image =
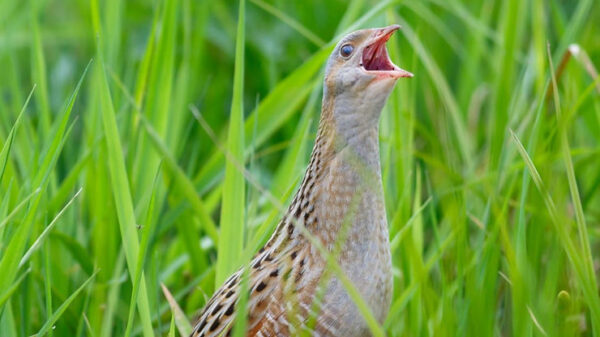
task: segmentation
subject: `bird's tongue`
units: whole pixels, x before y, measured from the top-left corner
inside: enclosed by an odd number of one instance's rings
[[[363,52],[363,66],[365,70],[372,71],[391,71],[395,70],[395,67],[389,58],[387,50],[385,45],[388,40],[394,31],[391,31],[385,35],[380,38],[372,44],[366,47]]]

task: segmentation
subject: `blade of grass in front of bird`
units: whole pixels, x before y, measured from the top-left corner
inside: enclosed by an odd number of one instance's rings
[[[199,287],[203,289],[208,289],[204,286],[206,286],[209,280],[211,285],[214,278],[214,265],[211,265],[207,271],[201,275],[197,276],[188,283],[184,287],[174,294],[172,294],[175,301],[183,301],[185,297],[189,297],[190,293],[194,293],[192,292]],[[153,315],[153,320],[158,320],[168,312],[172,310],[170,305],[167,300],[167,303],[160,304],[158,308]],[[133,331],[132,335],[136,336],[140,334],[142,329],[137,328]],[[162,272],[159,278],[164,280]]]
[[[233,86],[233,96],[231,104],[231,111],[227,143],[227,150],[231,156],[231,160],[226,160],[221,211],[221,215],[219,241],[217,253],[217,261],[215,283],[217,288],[239,265],[244,245],[245,221],[245,181],[243,173],[237,168],[236,163],[244,163],[244,139],[243,91],[245,52],[245,0],[239,0],[238,23],[236,38],[235,60]]]
[[[192,332],[192,327],[190,323],[187,319],[184,313],[180,307],[171,293],[165,285],[161,283],[161,286],[163,293],[167,300],[171,309],[172,314],[175,319],[175,323],[178,329],[181,336],[189,336]]]
[[[342,242],[338,242],[338,249],[335,248],[333,252],[326,248],[318,238],[311,233],[302,225],[291,219],[294,226],[310,243],[321,255],[325,260],[327,264],[327,269],[335,275],[344,288],[365,321],[370,332],[374,336],[379,337],[386,336],[382,327],[374,316],[372,310],[360,293],[353,282],[338,262],[336,251],[341,252]],[[345,220],[349,219],[353,212],[351,209],[345,217]],[[265,191],[273,200],[275,198],[267,191]],[[336,241],[340,241],[339,237]]]
[[[75,299],[79,294],[95,277],[98,272],[97,271],[92,275],[77,289],[72,293],[70,295],[57,309],[52,315],[42,326],[38,332],[36,336],[43,336],[51,331],[52,327],[55,323],[62,315],[69,306]]]
[[[236,316],[233,323],[232,329],[233,333],[233,337],[243,337],[247,335],[248,306],[250,287],[249,282],[249,272],[246,266],[242,271],[241,275],[238,304],[236,306]]]

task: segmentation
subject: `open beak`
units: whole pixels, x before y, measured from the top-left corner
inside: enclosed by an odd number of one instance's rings
[[[401,28],[399,25],[393,25],[376,30],[371,42],[364,48],[362,58],[362,66],[368,73],[372,73],[378,76],[395,78],[408,77],[413,77],[413,74],[398,67],[390,60],[386,46],[386,43],[395,31]]]

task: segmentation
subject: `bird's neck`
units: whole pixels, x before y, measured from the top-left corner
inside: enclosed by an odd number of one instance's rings
[[[382,187],[377,123],[354,125],[351,133],[347,128],[350,124],[339,120],[335,102],[326,95],[324,99],[317,137],[312,151],[309,164],[301,184],[280,224],[265,248],[278,250],[302,241],[303,234],[295,226],[302,225],[331,249],[337,242],[342,225],[349,224],[347,235],[359,235],[363,244],[373,247],[373,241],[378,234],[386,230],[385,212]],[[365,248],[356,246],[357,253]],[[344,111],[348,113],[360,113],[360,111]]]
[[[326,94],[323,100],[322,111],[316,141],[312,152],[307,174],[312,171],[323,172],[327,171],[328,165],[336,161],[340,161],[352,166],[357,170],[368,170],[380,175],[380,163],[378,127],[378,121],[382,106],[377,104],[370,105],[358,103],[354,104]],[[323,162],[325,165],[316,165]]]
[[[337,108],[335,102],[331,104],[326,98],[323,102],[323,109],[316,141],[310,158],[310,162],[301,185],[289,210],[289,216],[301,219],[311,232],[321,237],[323,243],[330,244],[339,237],[333,233],[338,233],[343,221],[360,218],[355,215],[360,213],[373,202],[379,202],[383,207],[383,190],[382,186],[377,123],[355,123],[352,119],[360,120],[360,111],[343,111],[327,110]],[[360,228],[372,226],[368,221],[349,221],[351,231],[369,231],[374,228]],[[382,207],[376,216],[385,218],[385,211]]]

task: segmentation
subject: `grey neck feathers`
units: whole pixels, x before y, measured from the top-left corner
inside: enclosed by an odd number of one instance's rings
[[[287,212],[267,246],[275,248],[297,236],[290,219],[295,219],[304,223],[308,230],[321,236],[327,242],[332,242],[334,236],[328,237],[337,231],[341,218],[330,220],[318,218],[319,209],[327,209],[331,207],[340,207],[345,210],[349,205],[329,205],[329,194],[334,190],[340,187],[344,190],[370,192],[361,194],[363,198],[369,195],[375,195],[377,199],[383,195],[379,154],[378,130],[377,123],[354,123],[353,119],[362,119],[361,115],[348,116],[345,121],[339,118],[338,111],[334,111],[332,102],[324,99],[319,129],[308,167],[301,184],[290,205]],[[345,186],[330,186],[329,184],[338,182]],[[358,110],[350,113],[361,114]]]
[[[341,94],[331,98],[326,92],[323,102],[323,106],[317,139],[311,157],[319,156],[323,163],[334,158],[346,160],[356,160],[359,166],[366,165],[371,170],[380,174],[379,143],[379,118],[385,99],[382,103],[374,102],[364,102],[355,99],[351,102]]]

